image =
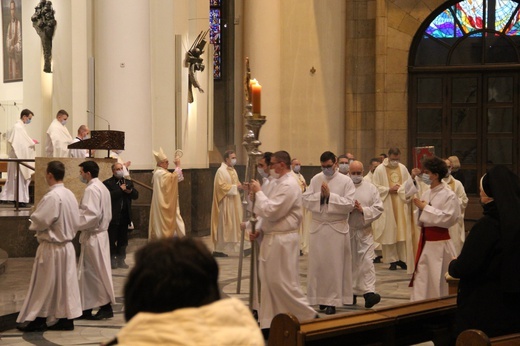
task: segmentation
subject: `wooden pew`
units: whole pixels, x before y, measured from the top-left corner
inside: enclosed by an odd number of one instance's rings
[[[459,346],[488,346],[495,345],[499,346],[520,345],[520,334],[513,334],[491,338],[490,338],[483,332],[479,330],[473,329],[469,329],[461,333],[457,338],[456,345]]]
[[[405,345],[433,340],[436,345],[444,345],[448,344],[452,334],[452,329],[456,306],[456,295],[443,298],[427,300],[399,305],[393,307],[376,309],[347,315],[322,318],[301,322],[293,315],[289,313],[276,315],[271,324],[269,342],[270,346],[282,345],[286,346],[325,345],[331,346],[338,345]]]

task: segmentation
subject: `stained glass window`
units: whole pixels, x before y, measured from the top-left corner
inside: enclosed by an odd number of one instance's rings
[[[477,30],[488,29],[503,33],[509,36],[520,36],[520,15],[518,9],[519,3],[512,0],[467,0],[459,2],[443,11],[430,23],[425,32],[435,38],[452,38],[459,37]],[[486,18],[495,18],[494,23],[486,24]],[[491,16],[486,12],[494,8],[494,12]]]
[[[213,68],[214,79],[219,79],[222,77],[221,64],[221,23],[221,0],[210,0],[210,13],[209,17],[210,25],[210,43],[214,45]]]

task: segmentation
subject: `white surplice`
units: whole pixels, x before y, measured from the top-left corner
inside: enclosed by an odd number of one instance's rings
[[[112,212],[110,192],[102,182],[97,178],[93,178],[88,183],[79,206],[80,212],[79,230],[81,230],[80,240],[81,248],[81,253],[78,266],[78,272],[80,291],[83,310],[99,307],[108,303],[115,304],[110,258],[110,250],[108,232],[108,227],[112,217]]]
[[[13,162],[9,162],[8,165],[7,179],[0,195],[0,200],[7,201],[11,201],[16,200],[16,177],[18,176],[19,185],[18,194],[19,192],[18,202],[29,203],[29,185],[31,181],[31,176],[34,172],[34,171],[20,164],[20,175],[17,174],[17,164]],[[35,159],[35,143],[26,132],[25,125],[21,119],[19,119],[7,134],[7,141],[11,147],[9,151],[9,158],[30,159]],[[34,162],[26,162],[27,165],[34,167]]]
[[[355,195],[355,199],[361,204],[363,211],[362,213],[355,209],[350,214],[349,221],[351,241],[352,261],[353,283],[353,290],[355,295],[361,295],[375,291],[376,274],[373,262],[375,246],[372,231],[372,222],[378,219],[381,215],[383,211],[383,205],[376,187],[370,182],[363,180],[359,184],[355,184],[356,190]]]
[[[260,245],[260,252],[258,257],[261,288],[261,300],[259,312],[259,318],[260,328],[269,328],[272,320],[277,314],[289,312],[293,314],[301,321],[312,319],[316,314],[315,310],[310,307],[300,285],[299,272],[299,240],[298,229],[302,218],[301,205],[301,191],[295,179],[289,174],[285,174],[281,177],[271,181],[268,196],[262,191],[255,193],[255,203],[254,212],[263,218],[262,223],[262,229],[263,239]]]
[[[72,143],[73,140],[67,128],[63,125],[55,118],[51,123],[47,130],[46,145],[46,157],[70,157],[69,152],[68,145]]]
[[[449,263],[457,256],[452,243],[449,238],[448,240],[426,241],[419,259],[415,271],[411,301],[416,301],[420,300],[440,297],[448,294],[448,285],[445,279],[445,274],[448,270]],[[460,205],[457,196],[442,181],[441,184],[432,189],[425,190],[420,199],[428,204],[424,208],[419,214],[418,224],[422,227],[435,227],[448,228],[456,223],[460,215]]]
[[[309,238],[309,251],[307,285],[307,294],[310,304],[317,305],[340,306],[353,303],[351,249],[348,218],[354,207],[354,201],[355,189],[354,184],[349,177],[336,171],[332,177],[326,177],[323,173],[319,173],[313,177],[307,189],[302,198],[304,207],[312,213],[312,221]],[[321,199],[321,187],[323,182],[327,183],[331,194],[326,202]]]
[[[85,158],[89,156],[89,150],[85,149],[69,149],[69,153],[70,157],[75,158]],[[71,144],[74,143],[76,143],[81,141],[83,140],[78,137],[75,137]]]
[[[78,204],[74,194],[61,183],[51,186],[49,192],[43,197],[30,217],[31,223],[29,229],[37,231],[36,234],[39,244],[34,261],[32,274],[28,292],[17,319],[18,323],[34,320],[38,317],[47,317],[49,322],[62,318],[72,319],[81,316],[82,310],[77,275],[75,250],[72,241],[76,234],[79,221],[79,215]]]
[[[459,201],[460,205],[460,216],[456,224],[455,224],[449,228],[450,237],[453,244],[455,248],[457,256],[459,255],[462,249],[465,239],[465,231],[464,218],[465,210],[469,201],[462,183],[458,180],[449,175],[449,177],[442,179],[447,185],[456,195]]]

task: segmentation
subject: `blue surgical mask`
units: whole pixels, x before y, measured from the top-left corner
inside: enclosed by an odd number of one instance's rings
[[[293,167],[293,171],[296,173],[299,173],[301,168],[301,167],[300,165],[296,165]]]
[[[85,178],[81,175],[80,174],[79,178],[82,183],[87,184],[88,182],[86,178]]]
[[[354,184],[358,184],[362,182],[363,178],[363,176],[359,175],[354,175],[350,176],[350,177],[354,183]]]
[[[426,184],[429,185],[431,185],[432,181],[430,178],[429,174],[423,173],[421,176],[422,181]]]
[[[65,126],[67,122],[67,120],[62,120],[61,123],[64,127]]]
[[[335,172],[335,171],[334,167],[322,167],[322,171],[324,175],[328,177],[332,177]]]
[[[24,124],[28,125],[27,124],[31,123],[31,119],[27,119],[27,122]]]

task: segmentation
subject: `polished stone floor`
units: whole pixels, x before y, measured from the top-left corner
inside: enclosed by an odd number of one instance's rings
[[[117,303],[114,307],[115,314],[114,318],[102,321],[75,321],[75,331],[51,331],[31,333],[22,333],[15,329],[0,332],[0,345],[97,345],[101,342],[109,340],[115,336],[120,328],[124,325],[122,289],[129,270],[119,269],[113,271],[113,280]],[[32,258],[12,258],[7,261],[6,272],[0,276],[0,317],[17,312],[22,304],[29,283],[33,260]],[[382,295],[382,301],[375,307],[385,307],[408,302],[410,295],[408,284],[410,276],[404,270],[388,271],[388,264],[376,264],[377,280],[377,291]],[[238,257],[229,257],[225,258],[217,258],[220,268],[219,282],[224,296],[236,297],[248,305],[249,279],[249,257],[245,258],[243,264],[243,279],[241,283],[241,292],[237,295]],[[337,308],[337,314],[346,314],[365,310],[363,298],[359,299],[356,306]],[[307,255],[300,256],[300,275],[302,287],[305,291],[307,270]],[[144,244],[144,240],[132,240],[129,248],[133,251]],[[133,257],[131,253],[127,261],[131,266],[133,263]],[[202,239],[207,245],[210,241],[210,237],[203,237]]]

